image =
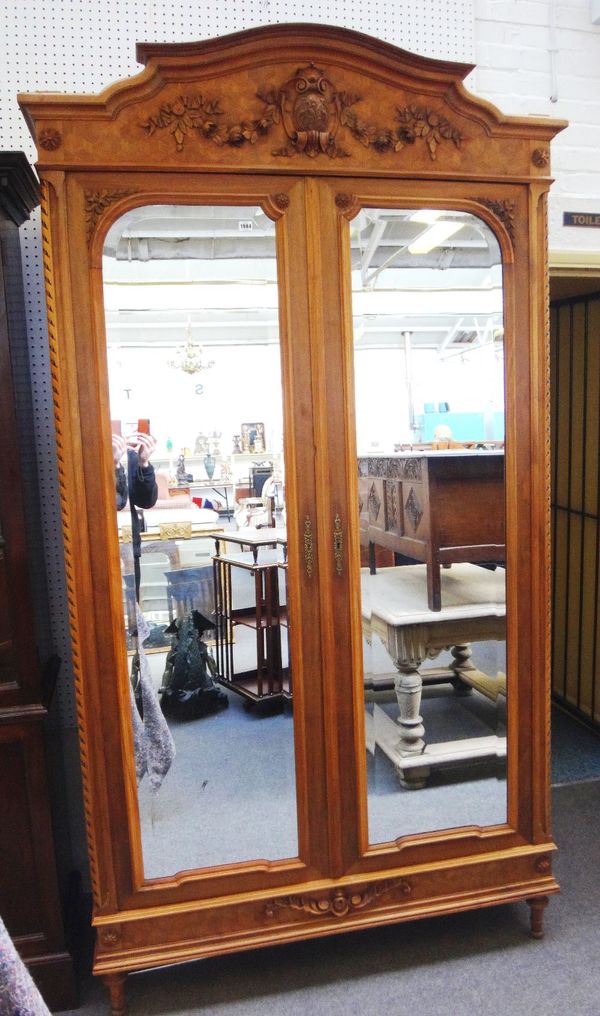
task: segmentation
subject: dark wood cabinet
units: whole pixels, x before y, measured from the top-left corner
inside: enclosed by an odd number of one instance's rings
[[[43,724],[47,712],[42,703],[41,672],[36,654],[26,538],[12,364],[13,355],[26,343],[19,228],[39,201],[37,181],[23,154],[16,152],[0,153],[0,460],[2,471],[0,486],[0,808],[0,914],[50,1007],[57,1009],[71,1007],[76,1001],[71,957],[65,949],[61,917],[48,792]]]

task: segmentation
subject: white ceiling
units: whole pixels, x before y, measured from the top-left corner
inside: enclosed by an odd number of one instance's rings
[[[269,343],[278,342],[278,308],[275,251],[275,225],[259,207],[149,206],[129,212],[115,223],[106,238],[104,264],[105,306],[109,344],[177,346],[189,337],[205,346],[235,343]],[[387,346],[401,344],[407,331],[413,344],[437,349],[443,356],[498,339],[502,324],[502,276],[498,244],[487,224],[469,214],[455,211],[423,211],[364,208],[350,224],[355,342],[357,346]],[[434,226],[453,234],[423,253],[413,253],[408,249]]]

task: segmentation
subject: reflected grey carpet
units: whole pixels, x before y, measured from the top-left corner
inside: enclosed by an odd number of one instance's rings
[[[131,1016],[263,1016],[267,1011],[275,1016],[380,1016],[563,1016],[596,1016],[600,1013],[599,970],[600,938],[600,879],[600,780],[554,788],[554,831],[559,848],[555,867],[563,892],[552,900],[546,914],[546,938],[538,942],[527,937],[528,909],[523,903],[222,957],[130,976],[127,989]],[[82,1007],[70,1016],[104,1016],[108,1011],[103,986],[87,981]]]

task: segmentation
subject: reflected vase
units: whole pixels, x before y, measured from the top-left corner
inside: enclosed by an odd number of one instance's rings
[[[214,456],[209,453],[204,458],[204,466],[209,480],[212,480],[215,470],[216,464],[216,460]]]

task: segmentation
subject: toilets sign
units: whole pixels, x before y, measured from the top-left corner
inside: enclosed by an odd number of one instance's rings
[[[594,228],[600,228],[600,212],[595,213],[583,212],[563,212],[563,226]]]

